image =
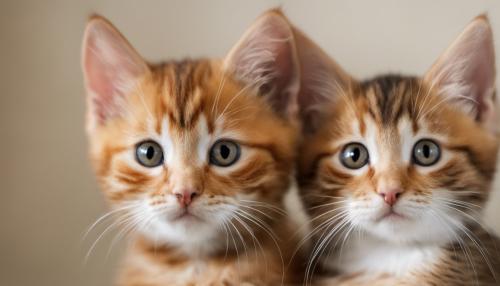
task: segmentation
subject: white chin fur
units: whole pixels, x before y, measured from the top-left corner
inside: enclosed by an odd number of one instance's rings
[[[402,200],[396,204],[393,210],[403,217],[391,217],[381,218],[390,208],[378,197],[374,197],[367,202],[361,202],[351,201],[348,205],[348,212],[353,224],[367,232],[389,242],[401,244],[426,244],[441,245],[456,240],[461,228],[463,228],[463,222],[461,217],[455,213],[451,215],[449,210],[442,206],[437,202],[432,200],[430,204],[416,204],[406,200]]]
[[[325,267],[347,273],[367,272],[372,273],[382,272],[397,275],[403,275],[431,267],[439,258],[442,254],[441,245],[457,240],[464,225],[464,217],[454,212],[441,203],[439,196],[445,197],[447,192],[435,192],[431,200],[427,203],[417,203],[407,198],[402,197],[395,206],[394,211],[404,217],[397,217],[381,218],[390,209],[380,197],[374,196],[364,200],[349,198],[346,206],[348,215],[352,224],[360,230],[360,236],[353,235],[342,248],[342,255],[333,255],[323,262]],[[355,229],[352,233],[356,233]]]
[[[225,232],[223,222],[228,220],[234,207],[229,206],[221,207],[217,210],[204,206],[201,202],[197,205],[193,204],[192,213],[201,219],[192,217],[179,219],[173,219],[182,213],[177,205],[172,204],[165,207],[172,211],[154,211],[152,207],[146,203],[142,205],[140,211],[141,215],[148,215],[152,218],[149,223],[143,223],[138,231],[150,239],[157,245],[169,245],[182,250],[188,255],[196,255],[207,254],[227,247]]]

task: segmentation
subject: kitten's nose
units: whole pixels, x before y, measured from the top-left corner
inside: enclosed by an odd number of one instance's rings
[[[401,189],[397,188],[395,189],[391,189],[386,191],[380,192],[379,193],[387,204],[391,206],[393,206],[397,201],[400,196],[403,192]]]
[[[176,197],[179,203],[182,207],[186,207],[190,205],[195,198],[199,195],[198,191],[194,189],[181,189],[173,192],[173,193]]]

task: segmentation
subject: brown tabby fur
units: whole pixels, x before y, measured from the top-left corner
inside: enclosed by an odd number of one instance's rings
[[[370,168],[365,176],[357,178],[336,169],[325,159],[339,151],[331,148],[331,143],[345,136],[350,132],[351,124],[355,119],[360,124],[359,129],[364,130],[363,115],[368,115],[391,136],[398,136],[396,127],[399,118],[411,118],[414,131],[421,127],[415,115],[422,106],[421,115],[433,108],[441,99],[430,91],[427,85],[417,78],[408,78],[396,76],[385,76],[352,86],[345,100],[338,100],[320,130],[331,131],[313,135],[305,141],[301,158],[301,184],[304,201],[311,217],[316,218],[325,212],[326,207],[318,207],[325,203],[325,196],[341,196],[345,192],[354,192],[353,196],[363,199],[364,193],[372,191],[379,177]],[[496,166],[497,140],[477,127],[475,123],[452,108],[444,106],[427,113],[425,121],[432,133],[443,134],[452,141],[444,147],[453,152],[454,157],[448,164],[426,176],[421,175],[411,166],[404,168],[395,168],[393,173],[406,189],[412,190],[414,200],[426,203],[428,196],[433,188],[446,187],[457,191],[464,190],[478,191],[480,193],[460,194],[460,200],[483,206],[488,196],[486,191],[490,189]],[[479,226],[473,224],[468,227],[487,254],[485,258],[472,240],[465,237],[465,244],[453,243],[443,246],[444,253],[429,272],[413,272],[410,277],[396,278],[386,275],[374,277],[366,273],[337,278],[318,283],[318,285],[475,285],[499,285],[494,275],[500,278],[500,240],[485,231]],[[328,218],[314,220],[314,226],[318,226]],[[493,275],[485,259],[489,262],[496,273]],[[422,101],[429,92],[429,97],[425,106]],[[463,211],[467,211],[468,206],[458,206]],[[357,113],[351,113],[351,104]],[[342,243],[343,232],[338,246]],[[349,239],[356,239],[356,234]]]
[[[487,200],[495,172],[498,147],[498,137],[482,126],[480,116],[475,118],[465,114],[450,101],[444,100],[433,78],[423,78],[386,75],[363,81],[339,79],[339,75],[346,74],[341,70],[330,71],[331,78],[337,78],[337,83],[329,86],[329,98],[310,113],[316,112],[315,125],[305,131],[306,137],[300,152],[299,179],[301,194],[311,219],[315,246],[319,249],[320,257],[311,262],[311,271],[320,269],[323,261],[329,259],[333,260],[349,251],[349,247],[340,250],[347,242],[360,239],[355,228],[351,233],[348,222],[322,247],[318,246],[329,232],[343,222],[341,212],[346,197],[362,202],[375,192],[380,180],[391,180],[399,182],[404,192],[400,195],[417,204],[428,205],[434,190],[442,188],[452,191],[458,204],[454,206],[458,215],[476,216]],[[451,242],[440,246],[440,257],[432,264],[400,276],[395,276],[388,273],[329,273],[330,278],[316,276],[318,285],[500,285],[500,240],[472,220],[465,224],[473,238],[469,238],[465,233],[458,234],[463,243]],[[429,134],[442,138],[441,146],[451,157],[446,164],[427,173],[420,172],[414,165],[401,163],[401,130],[398,126],[402,120],[408,120],[408,132],[415,134],[424,127]],[[380,156],[389,156],[392,162],[387,169],[376,170],[369,164],[362,174],[354,175],[335,165],[332,158],[338,155],[346,141],[358,130],[363,137],[369,131],[368,123],[376,125],[376,144],[384,150]],[[312,274],[308,273],[305,281],[309,282]],[[338,222],[327,226],[327,221]],[[332,61],[331,66],[338,68]],[[323,75],[326,82],[330,79]],[[483,17],[475,21],[484,21]],[[306,97],[315,95],[311,92]]]

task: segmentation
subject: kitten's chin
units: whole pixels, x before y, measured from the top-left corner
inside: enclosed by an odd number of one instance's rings
[[[416,235],[416,227],[410,219],[391,214],[384,218],[375,220],[373,224],[368,226],[364,227],[366,231],[382,239],[393,242],[399,243],[403,243],[419,239],[418,235]]]
[[[381,217],[373,218],[373,223],[363,224],[362,228],[373,235],[379,238],[393,243],[404,244],[421,244],[440,245],[445,244],[453,240],[456,236],[456,229],[453,227],[443,225],[435,220],[436,219],[424,215],[417,218],[410,217],[399,213],[389,213]]]
[[[189,212],[181,212],[181,213],[169,219],[169,224],[177,224],[182,226],[187,229],[197,227],[199,224],[206,223],[203,218],[199,216]]]
[[[183,250],[188,255],[197,254],[208,254],[217,251],[221,246],[220,232],[218,227],[197,216],[190,214],[182,214],[177,217],[168,219],[155,219],[148,227],[141,230],[142,234],[158,245],[169,245]]]

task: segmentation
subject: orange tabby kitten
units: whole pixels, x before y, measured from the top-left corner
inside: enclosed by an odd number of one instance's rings
[[[299,71],[292,31],[286,19],[278,13],[269,12],[257,20],[224,60],[185,60],[152,64],[145,62],[118,31],[106,20],[97,16],[91,18],[85,32],[83,47],[83,67],[88,98],[88,112],[87,129],[90,141],[91,158],[100,184],[110,204],[119,215],[120,222],[133,228],[134,237],[118,285],[277,285],[294,280],[286,268],[290,254],[288,242],[292,232],[287,217],[282,215],[283,199],[291,181],[297,142],[297,95],[299,87]]]
[[[495,171],[498,148],[496,125],[494,48],[490,24],[484,15],[473,20],[458,38],[422,78],[396,75],[383,75],[364,81],[355,80],[343,71],[318,48],[313,49],[310,42],[298,39],[297,46],[299,51],[307,50],[312,60],[304,61],[305,67],[304,79],[320,79],[321,87],[304,91],[301,102],[306,123],[306,138],[300,153],[300,178],[301,194],[311,219],[314,241],[306,277],[308,282],[317,263],[340,275],[322,285],[500,285],[500,245],[497,238],[487,232],[481,223],[481,210],[488,198]]]

